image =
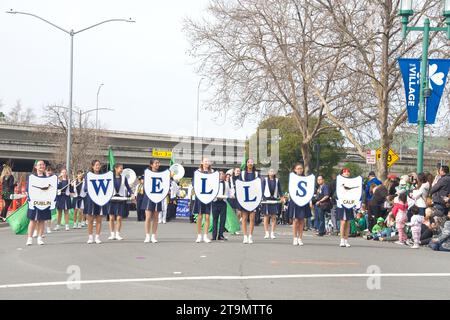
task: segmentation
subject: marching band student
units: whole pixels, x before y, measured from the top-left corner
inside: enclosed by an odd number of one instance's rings
[[[95,217],[96,227],[95,244],[101,244],[100,236],[102,224],[102,220],[103,216],[107,214],[109,204],[105,204],[104,206],[100,206],[94,203],[91,199],[87,191],[87,180],[85,180],[84,187],[84,192],[86,192],[84,212],[86,216],[88,224],[88,235],[89,235],[87,243],[91,245],[94,241],[93,233],[94,221]],[[100,160],[93,160],[91,164],[91,172],[95,174],[100,174],[102,166]]]
[[[123,200],[111,200],[109,208],[109,226],[111,235],[107,240],[123,240],[120,234],[121,229],[122,225],[122,219],[126,214],[126,208],[127,202]],[[125,198],[131,195],[133,201],[134,199],[134,195],[126,177],[122,175],[123,169],[123,164],[114,164],[114,197],[121,197]]]
[[[350,247],[350,244],[348,243],[348,239],[350,231],[350,222],[355,219],[354,218],[354,214],[353,209],[354,208],[348,209],[343,206],[341,208],[337,207],[337,217],[340,221],[340,228],[341,238],[340,247]],[[345,168],[341,171],[341,175],[344,177],[349,178],[351,174],[349,168]]]
[[[83,220],[85,219],[83,212],[84,208],[84,200],[86,195],[83,188],[84,180],[84,174],[82,170],[78,170],[76,179],[72,183],[72,187],[74,192],[73,203],[72,208],[73,206],[74,214],[73,220],[74,222],[74,229],[78,229],[82,228],[83,224]]]
[[[162,204],[162,210],[159,214],[158,224],[162,224],[160,223],[166,224],[167,222],[167,217],[169,209],[169,204],[171,203],[172,199],[175,199],[178,191],[178,186],[174,179],[173,178],[173,173],[171,173],[170,184],[170,190],[168,194],[164,200]]]
[[[208,237],[209,228],[210,224],[210,216],[212,209],[212,203],[208,204],[205,204],[200,201],[196,195],[195,199],[193,213],[197,215],[197,236],[196,243],[200,243],[202,240],[202,229],[203,215],[205,215],[205,220],[203,240],[206,243],[210,243],[211,241]],[[203,158],[202,162],[199,167],[198,171],[202,173],[213,173],[214,171],[211,166],[210,162],[208,158]]]
[[[256,211],[248,212],[239,205],[237,207],[241,210],[242,218],[242,227],[244,235],[243,244],[252,244],[254,243],[252,235],[253,235],[255,221],[255,217]],[[243,173],[242,171],[240,179],[243,181],[251,181],[258,178],[258,173],[254,164],[254,159],[248,159],[246,165],[246,169]],[[249,218],[250,220],[249,231],[247,227],[247,222]]]
[[[138,185],[136,186],[135,193],[136,203],[137,217],[137,221],[145,221],[145,210],[141,209],[144,196],[144,177],[140,175]]]
[[[300,207],[291,199],[288,210],[293,220],[293,246],[303,246],[302,238],[303,234],[303,227],[305,219],[312,217],[311,208],[309,204],[304,206]],[[299,176],[304,176],[304,166],[300,163],[296,163],[293,168],[293,172]]]
[[[150,241],[153,243],[157,243],[156,235],[157,231],[158,223],[159,213],[162,209],[162,205],[163,199],[161,202],[155,203],[149,199],[147,195],[144,192],[144,198],[142,202],[142,206],[141,209],[145,210],[145,229],[146,235],[144,243],[149,243]],[[150,162],[149,169],[154,172],[158,172],[160,165],[160,161],[155,159],[151,159]],[[150,230],[152,230],[152,233],[150,237]]]
[[[263,179],[262,189],[263,191],[263,201],[277,201],[281,197],[282,193],[281,185],[279,179],[277,178],[274,169],[269,169],[267,177]],[[274,233],[277,221],[277,217],[280,213],[280,207],[278,203],[274,204],[263,204],[262,209],[264,215],[264,219],[265,239],[269,239],[269,219],[271,219],[271,225],[270,239],[275,239],[276,238]]]
[[[68,231],[69,229],[69,211],[72,207],[71,199],[70,197],[71,189],[67,175],[67,169],[62,169],[58,178],[58,194],[56,199],[57,217],[57,224],[53,231],[59,231],[61,223],[62,213],[64,210],[65,224],[65,230]]]
[[[238,166],[233,170],[233,174],[230,178],[230,198],[230,205],[236,213],[238,220],[241,220],[241,212],[236,198],[235,197],[235,184],[236,180],[239,180],[241,176],[241,170]]]
[[[212,240],[228,240],[224,236],[226,218],[227,210],[227,204],[224,198],[228,198],[230,194],[229,184],[225,182],[225,173],[222,171],[220,171],[220,177],[218,197],[214,199],[212,204],[213,220],[213,225]],[[218,225],[220,219],[220,226],[218,231]]]
[[[50,220],[51,218],[51,212],[50,207],[44,210],[40,210],[37,208],[32,209],[28,209],[27,216],[30,221],[28,228],[28,236],[26,244],[28,246],[32,245],[33,241],[32,235],[35,229],[37,230],[37,245],[44,245],[42,238],[44,227],[45,221]],[[39,160],[35,162],[35,163],[32,175],[39,177],[45,177],[45,169],[46,165],[43,160]],[[28,198],[30,185],[28,178],[26,193]]]
[[[53,175],[54,173],[53,167],[51,167],[50,165],[46,167],[45,173],[46,177],[49,177]],[[46,232],[47,234],[51,234],[52,233],[51,228],[51,219],[45,222],[46,226],[46,228],[44,225],[44,229],[46,229]]]

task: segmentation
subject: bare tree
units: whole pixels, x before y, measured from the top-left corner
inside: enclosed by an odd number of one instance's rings
[[[93,122],[89,119],[88,115],[83,114],[81,110],[74,110],[74,119],[72,131],[71,160],[71,167],[74,173],[78,170],[87,170],[90,166],[90,162],[94,159],[99,159],[106,156],[105,146],[107,145],[107,140],[101,132],[96,130]],[[59,168],[63,167],[66,161],[67,132],[68,124],[68,110],[55,105],[44,107],[45,115],[44,122],[46,125],[46,134],[48,142],[55,143],[58,147],[51,162],[55,168]]]
[[[315,90],[315,94],[325,105],[327,115],[332,122],[344,131],[347,138],[355,147],[361,156],[365,157],[365,146],[368,142],[379,138],[381,150],[381,159],[378,163],[377,168],[379,177],[387,177],[387,155],[394,138],[394,134],[400,125],[404,124],[407,118],[406,107],[401,77],[397,61],[397,57],[408,56],[421,57],[421,37],[410,35],[407,41],[403,42],[401,36],[401,24],[398,16],[399,0],[348,0],[344,1],[326,0],[316,0],[317,7],[328,13],[330,31],[343,39],[342,45],[350,52],[345,60],[341,61],[344,68],[351,72],[354,76],[346,78],[347,86],[354,88],[365,88],[361,90],[354,90],[353,94],[331,103],[321,94],[320,90]],[[440,0],[423,0],[418,11],[410,23],[415,26],[422,19],[425,14],[442,25],[443,21],[440,17]],[[430,54],[440,53],[448,56],[448,43],[434,33]],[[347,117],[337,117],[342,112],[350,115]],[[355,124],[367,123],[369,125],[354,127]]]
[[[29,124],[35,121],[35,116],[31,108],[28,108],[24,111],[20,100],[17,100],[15,105],[9,112],[6,117],[6,121],[12,123],[20,123]]]
[[[334,40],[327,35],[327,16],[309,1],[293,0],[212,0],[207,10],[209,16],[198,23],[188,18],[185,23],[185,30],[191,44],[190,54],[199,62],[198,73],[207,79],[214,93],[207,104],[209,109],[220,114],[225,114],[231,111],[236,114],[235,122],[239,124],[249,118],[257,121],[275,115],[292,115],[303,139],[299,143],[307,173],[311,168],[311,144],[320,134],[331,128],[323,121],[326,116],[323,103],[314,95],[313,85],[328,104],[351,92],[349,87],[336,87],[336,77],[343,77],[343,67],[339,62],[349,53],[346,47],[332,45]]]

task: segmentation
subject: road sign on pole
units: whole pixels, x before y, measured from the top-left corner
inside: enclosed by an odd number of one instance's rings
[[[366,163],[369,164],[376,164],[376,150],[368,150],[366,153]]]
[[[388,153],[387,160],[387,164],[389,168],[399,160],[399,156],[391,149],[390,148]],[[376,158],[378,161],[381,157],[381,148],[378,148],[376,151]]]

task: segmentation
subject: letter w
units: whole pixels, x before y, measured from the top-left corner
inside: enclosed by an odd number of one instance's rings
[[[109,184],[111,181],[111,179],[104,179],[100,180],[90,180],[97,195],[99,195],[100,188],[101,189],[102,189],[104,195],[106,195],[106,190],[107,192]],[[106,186],[105,184],[105,180],[107,181]],[[97,181],[98,183],[98,184],[96,183]]]

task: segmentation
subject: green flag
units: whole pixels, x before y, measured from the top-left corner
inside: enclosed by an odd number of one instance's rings
[[[29,220],[27,217],[28,207],[28,202],[24,202],[26,203],[20,207],[15,211],[8,217],[7,216],[6,220],[15,234],[19,235],[23,235],[27,234],[28,230]]]
[[[68,224],[65,220],[65,215],[63,211],[62,210],[62,214],[61,225],[70,224],[68,225],[73,226],[74,221],[73,220],[74,215],[74,211],[73,209],[69,209],[69,220]],[[51,211],[52,218],[52,222],[57,223],[57,210],[55,209]]]
[[[244,157],[241,163],[241,170],[245,170],[247,165],[248,158],[247,156],[247,152],[246,154],[245,152]]]
[[[114,169],[115,161],[115,160],[111,146],[110,146],[108,150],[108,158],[109,170],[113,170]]]
[[[174,156],[174,152],[172,151],[171,159],[170,159],[169,163],[169,167],[173,165],[175,162]]]

